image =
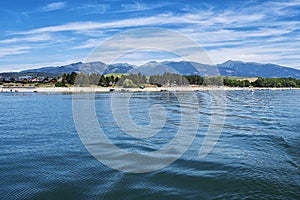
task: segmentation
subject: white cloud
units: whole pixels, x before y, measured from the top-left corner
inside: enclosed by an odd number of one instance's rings
[[[73,31],[82,31],[100,29],[119,28],[134,27],[152,25],[175,23],[176,21],[171,16],[167,15],[158,15],[158,16],[139,18],[127,19],[109,22],[102,23],[100,22],[79,22],[69,23],[61,25],[55,26],[50,26],[31,30],[17,33],[15,34],[33,34],[49,32]],[[166,18],[166,21],[162,20],[162,18]]]
[[[112,63],[118,61],[122,56],[122,62],[129,58],[128,62],[132,62],[133,58],[131,56],[142,55],[133,52],[153,52],[150,54],[144,54],[147,55],[155,55],[154,52],[165,52],[167,53],[162,53],[163,56],[167,55],[164,59],[169,59],[171,54],[174,55],[172,58],[179,57],[183,60],[189,60],[204,63],[211,63],[211,60],[207,56],[205,52],[198,44],[189,38],[182,34],[178,32],[165,29],[151,28],[146,28],[142,29],[139,29],[127,31],[113,37],[108,40],[106,40],[93,50],[86,59],[87,62],[100,60],[106,63]],[[143,59],[139,58],[133,63],[141,62],[145,62],[151,60],[155,57],[145,56]],[[157,59],[163,60],[162,59],[159,53],[156,55]],[[193,48],[193,52],[191,54],[187,49]]]
[[[114,11],[116,12],[114,13],[121,12],[135,12],[140,11],[151,10],[157,8],[163,7],[163,6],[167,4],[162,2],[161,3],[153,4],[147,4],[136,1],[136,2],[128,4],[129,3],[123,4],[121,4],[121,5],[123,9],[123,10]]]
[[[99,45],[103,42],[104,39],[89,39],[82,44],[77,46],[71,47],[71,49],[82,49],[93,48]]]
[[[68,37],[73,37],[71,42],[66,41],[63,45],[58,43],[55,44],[68,50],[84,52],[88,54],[88,49],[96,46],[106,38],[113,36],[112,34],[131,28],[156,27],[164,27],[176,30],[191,38],[206,48],[210,56],[216,63],[221,63],[229,59],[246,61],[265,62],[275,62],[283,65],[286,63],[293,67],[299,67],[299,59],[297,55],[300,51],[299,29],[300,21],[292,17],[297,15],[297,6],[300,6],[300,1],[275,2],[266,2],[261,5],[244,2],[245,6],[238,9],[229,8],[226,10],[217,10],[211,6],[208,10],[191,9],[183,8],[184,14],[172,13],[168,12],[150,16],[129,18],[107,21],[87,21],[62,24],[55,26],[49,26],[15,33],[16,38],[5,39],[0,42],[7,44],[21,42],[28,43],[38,41],[57,40],[50,37],[56,35]],[[154,9],[157,5],[136,3],[130,4],[122,4],[124,11],[138,11]],[[169,38],[169,40],[160,41],[183,49],[189,47],[173,38]],[[46,5],[51,10],[61,9],[66,5],[62,1]],[[125,49],[131,45],[130,43],[143,42],[141,38],[130,38],[124,38],[126,45]],[[125,50],[117,42],[110,46],[112,52],[116,50]],[[108,7],[105,4],[97,6],[99,12],[105,12]],[[15,52],[20,53],[28,51],[28,49],[16,49]],[[91,4],[85,7],[93,9]],[[152,39],[157,41],[154,35]],[[283,19],[288,16],[289,20]],[[5,50],[0,49],[1,53]],[[140,60],[143,58],[136,58]]]
[[[13,55],[15,55],[27,53],[30,51],[28,50],[32,48],[28,46],[14,46],[12,47],[6,47],[0,48],[0,57],[8,56]]]
[[[22,32],[18,32],[14,34],[33,34],[49,32],[74,31],[81,31],[101,29],[125,28],[132,27],[158,26],[167,25],[183,25],[187,26],[191,25],[195,26],[202,26],[204,30],[208,28],[212,28],[216,26],[223,26],[225,25],[229,27],[233,24],[248,25],[255,24],[256,21],[261,19],[263,16],[259,14],[243,15],[234,15],[234,13],[228,12],[228,13],[215,16],[211,16],[211,12],[206,13],[201,12],[197,13],[189,13],[182,15],[178,16],[171,13],[160,14],[155,16],[132,18],[107,22],[94,22],[90,21],[86,22],[77,22],[69,23],[61,25],[45,27]]]
[[[93,14],[100,13],[102,14],[106,12],[109,8],[109,4],[92,3],[86,1],[81,4],[77,6],[72,7],[67,10],[72,11],[77,11],[81,12],[85,14]]]
[[[49,11],[59,10],[65,7],[66,3],[64,2],[54,2],[56,3],[52,3],[48,4],[42,8],[42,11],[48,12]]]
[[[0,43],[5,43],[5,44],[21,42],[35,42],[48,41],[52,39],[52,37],[48,34],[40,34],[36,35],[28,36],[26,37],[22,36],[9,39],[1,40],[0,39]]]

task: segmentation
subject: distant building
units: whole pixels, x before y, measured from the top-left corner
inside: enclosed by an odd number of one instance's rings
[[[10,78],[8,81],[8,82],[13,83],[17,82],[16,81],[14,78]]]
[[[57,79],[55,78],[53,78],[49,81],[52,83],[56,83],[57,81]]]
[[[30,76],[19,76],[19,80],[25,79],[30,80],[34,77]]]
[[[25,84],[28,83],[29,83],[29,79],[25,78],[24,78],[20,81]]]
[[[57,79],[57,82],[63,82],[63,78],[61,77]]]
[[[50,81],[48,77],[42,79],[41,78],[40,83],[49,83]]]
[[[32,79],[31,82],[34,83],[38,83],[40,80],[36,77]]]

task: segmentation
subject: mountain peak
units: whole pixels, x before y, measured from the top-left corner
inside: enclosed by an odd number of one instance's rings
[[[159,62],[155,61],[150,61],[145,64],[157,64]]]
[[[230,64],[241,63],[246,63],[242,61],[226,60],[228,61],[226,61],[220,65],[226,64]]]
[[[253,77],[265,77],[269,78],[274,77],[279,77],[283,78],[288,77],[300,78],[300,70],[295,69],[272,64],[264,64],[252,62],[246,62],[229,60],[221,64],[216,64],[217,70],[212,66],[190,61],[162,61],[164,62],[151,61],[142,65],[137,66],[126,63],[116,63],[109,65],[99,61],[91,62],[79,62],[63,66],[55,67],[46,67],[35,69],[22,71],[19,73],[39,73],[55,75],[59,76],[64,73],[68,73],[77,72],[107,74],[116,73],[120,73],[124,74],[129,73],[135,73],[139,72],[146,75],[162,74],[166,72],[172,73],[176,73],[184,75],[194,75],[194,74],[202,76],[215,76],[219,75],[226,76]]]

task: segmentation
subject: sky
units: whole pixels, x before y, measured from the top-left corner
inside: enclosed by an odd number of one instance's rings
[[[200,0],[190,1],[174,0],[170,2],[166,1],[146,0],[141,1],[99,0],[86,1],[80,0],[65,1],[45,0],[16,0],[12,1],[0,1],[0,72],[7,72],[49,66],[59,66],[86,60],[94,49],[119,34],[141,28],[161,28],[174,31],[194,41],[203,48],[213,63],[218,64],[230,60],[236,60],[248,62],[271,63],[300,69],[300,0],[273,1],[249,0],[245,1],[231,0]],[[151,50],[149,51],[141,50],[123,57],[120,61],[138,65],[153,60],[177,60],[170,52],[164,53]],[[147,38],[151,41],[151,34],[143,34],[143,31],[138,31],[134,34],[135,38]],[[129,42],[139,43],[132,38],[127,38]],[[177,48],[186,48],[184,44],[176,45]],[[122,41],[122,45],[130,45]],[[103,61],[100,55],[98,61]],[[189,50],[191,54],[196,53]]]

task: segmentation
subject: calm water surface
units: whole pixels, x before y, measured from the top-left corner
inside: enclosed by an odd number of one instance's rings
[[[248,91],[226,91],[226,97],[227,103],[225,124],[218,142],[213,151],[203,159],[198,159],[198,153],[208,126],[210,118],[210,95],[206,92],[197,92],[200,106],[200,126],[194,142],[182,157],[164,169],[144,174],[131,174],[114,170],[104,165],[89,154],[77,134],[72,114],[72,96],[61,94],[48,94],[0,93],[0,199],[300,199],[300,91],[256,91],[252,94]],[[167,112],[167,121],[163,130],[155,136],[144,140],[132,138],[121,131],[116,124],[110,111],[110,94],[96,94],[96,101],[97,117],[110,140],[121,148],[131,151],[142,152],[153,151],[166,145],[170,139],[176,135],[180,121],[180,108],[176,99],[171,93],[164,92],[160,93],[135,93],[131,99],[132,120],[141,125],[147,124],[149,120],[148,112],[150,105],[157,104],[164,106]]]

